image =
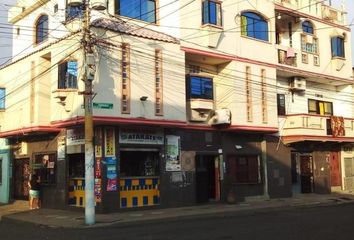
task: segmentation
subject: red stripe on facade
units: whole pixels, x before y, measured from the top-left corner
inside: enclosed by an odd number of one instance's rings
[[[0,133],[0,137],[6,138],[7,137],[15,136],[16,135],[22,135],[35,132],[41,132],[45,133],[49,132],[52,133],[59,132],[63,129],[50,126],[36,126],[34,127],[29,127],[18,129],[2,132]]]

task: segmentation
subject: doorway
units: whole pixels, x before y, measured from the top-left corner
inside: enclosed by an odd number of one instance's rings
[[[292,153],[291,156],[291,165],[292,181],[292,185],[293,193],[312,193],[314,189],[313,188],[313,160],[312,156],[308,154]]]
[[[27,158],[23,159],[14,159],[14,198],[17,199],[28,199],[29,193],[28,181],[30,180],[30,171],[29,160],[30,159]]]
[[[340,187],[341,185],[341,178],[340,163],[339,156],[338,152],[331,152],[330,155],[330,169],[331,183],[331,187]]]
[[[218,170],[216,162],[216,156],[212,155],[197,155],[196,158],[196,198],[198,203],[218,200],[218,190],[217,183],[218,175],[217,177]]]

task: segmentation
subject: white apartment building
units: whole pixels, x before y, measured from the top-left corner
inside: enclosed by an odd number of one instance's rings
[[[350,29],[346,27],[345,11],[331,8],[320,1],[266,1],[198,0],[166,1],[142,0],[136,1],[116,0],[107,2],[105,11],[92,10],[91,28],[96,70],[93,86],[93,116],[95,131],[95,194],[98,210],[104,212],[114,211],[124,208],[160,205],[164,207],[188,205],[208,201],[241,201],[253,198],[291,197],[293,193],[326,192],[351,188],[351,173],[348,169],[353,160],[351,144],[354,140],[353,117],[352,61],[350,55]],[[0,114],[0,137],[7,138],[13,151],[14,181],[13,198],[27,196],[19,177],[35,172],[43,177],[43,204],[49,207],[61,208],[84,205],[84,122],[82,69],[84,65],[81,43],[82,6],[70,6],[71,0],[18,1],[8,19],[14,26],[14,61],[0,70],[0,86],[5,97]],[[90,0],[92,4],[106,2]]]

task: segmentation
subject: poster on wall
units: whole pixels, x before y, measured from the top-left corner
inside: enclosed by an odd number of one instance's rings
[[[106,128],[105,131],[105,156],[115,156],[115,135],[114,128]]]
[[[95,139],[95,156],[98,157],[102,157],[102,145],[103,141],[102,132],[102,128],[98,127],[99,128],[95,128],[95,135],[94,133]]]
[[[106,157],[105,160],[107,168],[106,174],[107,180],[107,191],[116,191],[117,189],[117,179],[116,158],[114,157]]]
[[[181,171],[180,151],[180,137],[178,136],[170,135],[166,135],[166,171]]]
[[[60,136],[59,138],[58,136],[57,147],[57,159],[58,161],[65,160],[65,136]]]
[[[101,178],[101,158],[96,157],[95,168],[95,178]]]
[[[96,203],[100,203],[102,199],[102,180],[99,178],[95,178],[95,182],[94,189],[95,199]]]

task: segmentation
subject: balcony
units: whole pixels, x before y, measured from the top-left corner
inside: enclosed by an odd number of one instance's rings
[[[285,143],[288,143],[304,141],[325,141],[344,142],[348,142],[353,141],[354,137],[354,119],[345,118],[339,117],[316,115],[306,114],[296,114],[292,115],[287,115],[281,133]]]
[[[297,67],[297,54],[293,52],[295,51],[291,49],[287,50],[284,50],[278,49],[278,63],[285,65],[296,67]]]

